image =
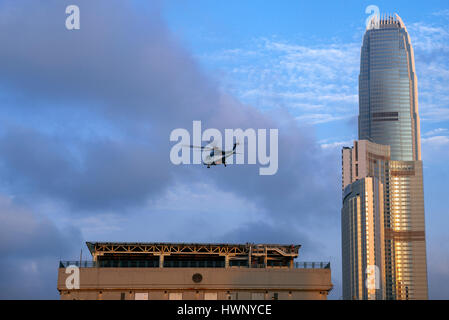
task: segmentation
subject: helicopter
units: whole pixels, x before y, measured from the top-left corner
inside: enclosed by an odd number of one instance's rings
[[[203,164],[207,166],[208,169],[212,166],[223,164],[226,168],[226,158],[238,153],[236,153],[236,148],[239,143],[235,142],[233,146],[233,149],[228,151],[224,150],[222,150],[219,148],[215,146],[197,146],[189,145],[188,147],[195,150],[202,151],[210,151],[210,153],[204,157],[203,158]]]

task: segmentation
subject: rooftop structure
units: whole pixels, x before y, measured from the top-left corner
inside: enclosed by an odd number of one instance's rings
[[[61,261],[59,266],[58,287],[62,299],[186,299],[190,300],[205,299],[325,299],[332,288],[330,262],[294,262],[299,254],[300,245],[259,244],[154,243],[90,242],[86,242],[93,257],[93,261]],[[70,285],[70,270],[79,270],[79,287],[75,288]]]
[[[163,243],[114,243],[86,242],[87,245],[93,257],[93,261],[101,265],[124,265],[129,262],[152,262],[152,266],[163,267],[186,267],[190,266],[207,267],[230,267],[235,266],[258,267],[293,267],[294,259],[298,257],[300,245],[256,244],[213,244]]]

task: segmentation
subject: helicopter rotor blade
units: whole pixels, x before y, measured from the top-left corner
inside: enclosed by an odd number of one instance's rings
[[[192,149],[203,150],[211,151],[212,150],[216,150],[216,148],[199,146],[187,145],[181,145],[184,147],[188,147]]]

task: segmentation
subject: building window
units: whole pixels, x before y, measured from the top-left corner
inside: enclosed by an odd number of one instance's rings
[[[238,293],[236,292],[231,292],[233,293],[229,293],[228,296],[228,300],[238,300]]]
[[[204,295],[204,300],[218,300],[218,294],[215,292],[206,292]]]
[[[121,300],[125,300],[125,294],[123,291],[121,294]]]
[[[140,293],[136,292],[135,295],[135,300],[149,300],[148,296],[148,292],[142,293]]]
[[[252,293],[251,296],[251,300],[265,300],[265,294],[262,292],[255,292],[257,293]]]
[[[181,293],[169,293],[169,300],[182,300],[183,298],[183,294]]]

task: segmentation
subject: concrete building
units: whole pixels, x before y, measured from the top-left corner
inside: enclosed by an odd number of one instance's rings
[[[351,262],[343,265],[343,290],[345,298],[357,300],[377,300],[386,298],[385,289],[385,250],[384,241],[385,241],[383,225],[384,221],[383,192],[383,186],[376,177],[366,177],[355,182],[349,185],[344,196],[344,200],[342,220],[342,225],[345,229],[342,233],[343,260]]]
[[[388,274],[387,270],[390,266],[386,258],[387,244],[388,242],[385,237],[386,206],[388,202],[384,200],[384,195],[388,195],[388,162],[390,158],[390,146],[383,146],[364,140],[354,142],[354,148],[345,147],[342,152],[343,164],[342,168],[343,194],[343,204],[341,217],[342,237],[342,257],[343,295],[344,299],[365,300],[373,300],[386,299],[388,290],[386,282]]]
[[[330,263],[319,262],[299,263],[293,261],[299,254],[300,245],[250,244],[190,244],[168,243],[89,243],[87,245],[93,257],[93,261],[60,261],[57,287],[62,300],[82,299],[97,300],[117,299],[148,300],[251,300],[325,299],[332,288]]]
[[[359,82],[359,141],[354,143],[354,147],[342,149],[342,179],[343,199],[342,216],[343,294],[345,299],[424,299],[428,298],[423,183],[420,138],[420,127],[418,111],[418,97],[413,48],[406,28],[400,17],[396,15],[372,20],[365,33],[362,46]],[[370,215],[368,208],[352,206],[355,201],[375,201],[373,208],[383,208],[383,231],[372,234],[365,234],[358,231],[369,227],[369,221],[362,218]],[[384,248],[378,249],[384,252],[384,262],[367,265],[362,264],[369,252],[351,250],[358,243],[364,244],[365,237],[381,237],[375,243],[384,243]],[[360,289],[359,280],[370,280],[370,269],[380,272],[376,281],[381,283],[385,277],[385,285],[378,288],[376,295],[367,294],[365,289]],[[362,190],[379,190],[379,195],[361,194]],[[360,213],[360,220],[351,220],[353,216]],[[360,228],[353,228],[354,221],[361,224]],[[359,261],[367,270],[359,268]]]

